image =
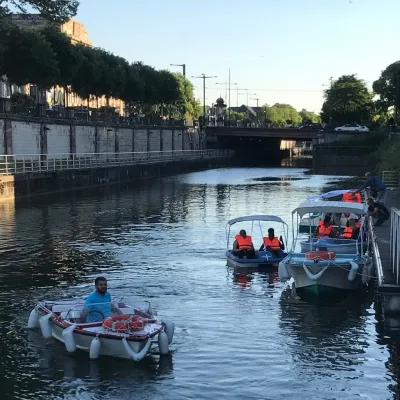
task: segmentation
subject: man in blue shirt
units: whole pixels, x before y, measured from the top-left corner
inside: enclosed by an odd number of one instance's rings
[[[87,297],[81,314],[82,319],[87,322],[97,322],[101,321],[105,318],[110,317],[114,313],[121,315],[122,313],[118,308],[111,303],[111,296],[109,292],[107,292],[107,280],[103,277],[97,277],[95,280],[95,291]]]
[[[368,187],[370,187],[371,192],[371,196],[379,201],[384,201],[386,192],[386,186],[378,176],[374,176],[369,172],[368,171],[365,175],[366,179],[365,183],[356,191],[354,193],[360,192],[364,189]]]

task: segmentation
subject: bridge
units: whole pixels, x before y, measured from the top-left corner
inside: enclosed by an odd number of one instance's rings
[[[285,140],[293,140],[310,141],[313,139],[317,138],[318,130],[306,129],[282,128],[269,128],[265,127],[257,128],[235,127],[207,127],[206,130],[207,137],[210,142],[215,141],[219,137],[233,137],[233,136],[245,138],[267,138]]]

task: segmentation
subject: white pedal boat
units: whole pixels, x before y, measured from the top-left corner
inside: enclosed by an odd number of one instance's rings
[[[77,349],[87,351],[91,359],[96,359],[102,355],[141,361],[147,355],[153,342],[157,338],[160,354],[165,355],[169,353],[169,346],[173,339],[175,324],[170,321],[156,319],[155,314],[152,310],[149,301],[139,305],[131,306],[124,303],[115,304],[121,311],[126,319],[123,327],[114,323],[119,316],[111,317],[115,320],[107,327],[103,326],[111,319],[105,319],[98,322],[83,322],[80,315],[85,303],[81,300],[70,300],[68,301],[40,301],[30,313],[28,324],[29,329],[39,328],[46,339],[52,337],[65,344],[67,352],[75,352]],[[133,319],[140,321],[139,328],[137,322],[133,329],[131,323]],[[98,313],[98,310],[89,311]]]

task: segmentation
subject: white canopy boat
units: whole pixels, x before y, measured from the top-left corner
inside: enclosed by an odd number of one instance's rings
[[[255,249],[255,259],[246,259],[240,258],[235,254],[230,246],[230,236],[231,226],[237,223],[246,222],[251,222],[251,232],[250,236],[252,236],[254,229],[254,223],[257,223],[260,231],[260,244],[261,244],[264,236],[261,222],[268,222],[277,223],[281,229],[281,231],[278,235],[275,231],[275,236],[282,236],[283,233],[284,244],[287,245],[288,231],[288,226],[280,217],[271,215],[249,215],[232,219],[228,221],[226,226],[227,248],[226,252],[227,264],[229,267],[241,269],[252,268],[259,268],[271,266],[278,266],[279,262],[287,256],[287,252],[280,251],[279,257],[268,251],[256,250],[257,245],[253,242]]]
[[[343,195],[350,192],[352,192],[356,189],[347,189],[345,190],[335,190],[320,194],[314,195],[307,197],[307,200],[312,201],[319,201],[323,200],[328,201],[343,201]],[[302,219],[299,225],[299,232],[308,232],[310,226],[314,227],[314,230],[318,225],[319,221],[324,219],[325,215],[317,212],[314,212],[307,217]],[[334,216],[334,226],[345,226],[345,225],[349,218],[357,219],[356,215],[352,213],[349,215],[338,215]]]
[[[62,301],[40,301],[30,313],[28,324],[29,329],[40,328],[43,335],[46,339],[52,337],[65,344],[67,352],[74,352],[78,349],[89,352],[90,359],[97,359],[100,355],[104,355],[140,361],[147,355],[153,342],[157,337],[160,354],[165,355],[169,353],[169,345],[172,341],[175,327],[173,322],[166,320],[157,320],[149,302],[145,302],[133,306],[123,303],[115,304],[123,314],[105,318],[100,310],[95,309],[96,304],[90,304],[91,309],[88,313],[96,315],[101,319],[97,322],[87,322],[80,316],[85,304],[81,299]]]
[[[298,233],[295,239],[293,230],[293,243],[292,248],[288,255],[279,265],[278,269],[280,280],[286,281],[292,277],[295,283],[296,289],[305,290],[314,294],[323,296],[332,292],[343,290],[354,290],[368,283],[373,272],[373,266],[371,258],[367,255],[363,255],[360,251],[364,246],[364,235],[361,235],[360,246],[354,245],[353,252],[344,254],[323,248],[314,247],[312,242],[307,252],[303,246],[300,252],[295,252],[298,239]],[[297,223],[305,215],[316,213],[332,214],[345,213],[356,214],[360,219],[365,217],[368,208],[366,204],[343,202],[312,201],[308,200],[300,204],[292,213],[292,222],[295,227],[294,215],[297,215]]]

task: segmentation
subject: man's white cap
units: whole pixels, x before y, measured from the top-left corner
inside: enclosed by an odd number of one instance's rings
[[[372,175],[370,174],[372,173],[369,172],[365,173],[365,175],[366,177]]]

